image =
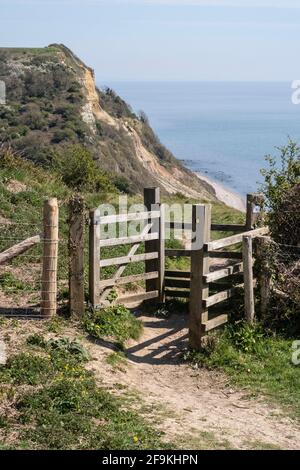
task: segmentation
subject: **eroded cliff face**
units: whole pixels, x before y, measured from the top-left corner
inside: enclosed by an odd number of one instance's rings
[[[184,167],[158,140],[148,123],[138,118],[124,101],[111,90],[102,91],[96,88],[93,70],[64,45],[54,44],[44,49],[0,49],[3,59],[0,65],[0,80],[2,76],[12,86],[8,87],[9,103],[1,115],[0,141],[4,139],[29,158],[46,165],[51,152],[70,143],[79,143],[89,148],[94,158],[102,169],[111,173],[113,179],[122,178],[127,180],[129,189],[133,192],[140,191],[146,186],[159,185],[164,192],[179,193],[197,199],[215,200],[215,196],[213,188]]]

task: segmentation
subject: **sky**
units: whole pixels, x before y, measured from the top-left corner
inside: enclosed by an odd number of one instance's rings
[[[95,70],[97,83],[109,83],[113,81],[291,81],[300,78],[299,62],[300,0],[51,0],[0,0],[0,46],[5,47],[39,47],[54,43],[64,43]]]

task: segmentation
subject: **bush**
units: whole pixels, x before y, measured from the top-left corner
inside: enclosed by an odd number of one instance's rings
[[[268,211],[268,221],[274,240],[281,242],[283,237],[288,236],[286,230],[287,226],[291,236],[294,228],[300,227],[295,220],[295,215],[300,212],[300,200],[296,198],[298,193],[293,195],[293,191],[297,191],[296,186],[300,184],[300,147],[290,139],[286,146],[277,148],[280,152],[280,167],[278,164],[278,158],[270,156],[265,157],[269,164],[269,168],[261,171],[265,181],[261,188],[266,198],[266,204]],[[291,210],[290,203],[294,208]],[[292,198],[291,204],[289,199]]]
[[[59,153],[56,154],[53,161],[54,167],[61,177],[64,183],[70,187],[80,191],[86,190],[87,191],[92,191],[115,192],[115,189],[110,182],[109,177],[104,173],[100,171],[88,150],[79,145],[72,145],[62,149]]]

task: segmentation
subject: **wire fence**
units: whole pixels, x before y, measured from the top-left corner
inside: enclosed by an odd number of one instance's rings
[[[20,243],[33,237],[39,237],[40,241],[32,246],[25,252],[21,252],[4,262],[0,263],[0,315],[11,316],[28,316],[33,315],[37,317],[47,315],[47,309],[51,310],[51,299],[55,299],[62,308],[67,301],[68,285],[68,221],[67,202],[63,202],[60,207],[58,225],[47,225],[42,207],[44,200],[40,200],[40,211],[35,214],[33,221],[18,221],[0,216],[0,255],[17,247]],[[49,239],[49,230],[59,230],[59,236],[57,240]],[[50,246],[57,245],[58,251],[54,256]],[[51,272],[55,273],[55,278],[51,279]],[[28,220],[32,217],[28,213]]]

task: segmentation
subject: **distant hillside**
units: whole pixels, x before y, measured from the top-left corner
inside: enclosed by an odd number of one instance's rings
[[[206,183],[201,181],[181,164],[160,142],[144,117],[137,117],[126,103],[110,89],[103,91],[96,89],[93,70],[88,67],[65,46],[56,44],[40,49],[0,48],[0,80],[5,80],[7,91],[7,104],[0,107],[0,143],[11,146],[26,158],[44,166],[51,166],[53,159],[69,144],[80,144],[88,149],[100,168],[111,175],[111,180],[121,191],[138,192],[145,186],[158,185],[165,191],[171,193],[179,192],[187,196],[204,199],[215,200],[214,190]]]

